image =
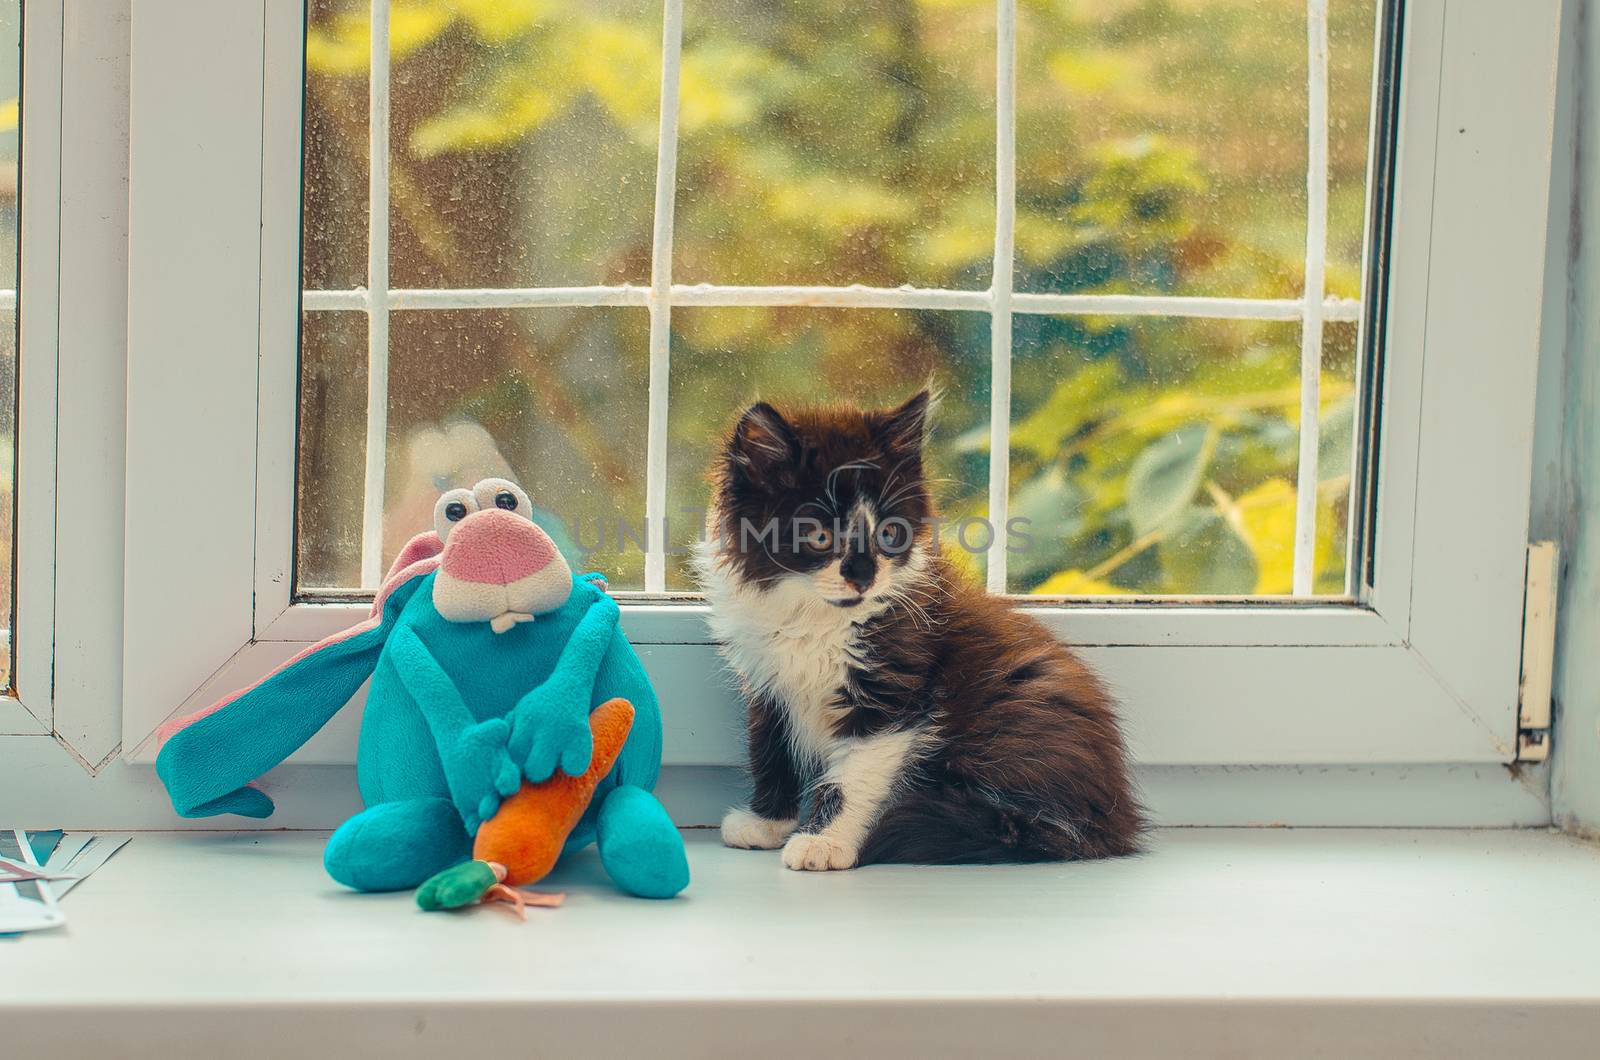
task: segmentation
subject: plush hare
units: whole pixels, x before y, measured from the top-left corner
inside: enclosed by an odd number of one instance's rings
[[[688,868],[681,837],[651,791],[659,771],[662,733],[658,702],[641,664],[619,628],[619,611],[598,574],[575,576],[547,534],[533,523],[528,495],[508,480],[486,479],[470,489],[450,490],[435,505],[435,529],[408,542],[378,592],[368,620],[311,646],[255,685],[163,728],[157,769],[179,814],[192,818],[228,813],[264,818],[274,810],[270,798],[250,782],[284,760],[329,720],[371,678],[357,755],[358,783],[367,808],[341,825],[324,852],[327,871],[338,882],[362,891],[405,890],[468,858],[474,834],[522,784],[547,782],[558,771],[576,778],[589,770],[593,748],[589,713],[616,697],[631,703],[634,716],[624,744],[562,848],[565,854],[596,840],[604,868],[623,891],[646,897],[671,897],[688,884]]]

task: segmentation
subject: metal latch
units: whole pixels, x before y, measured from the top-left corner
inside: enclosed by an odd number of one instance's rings
[[[1519,724],[1517,760],[1534,762],[1547,760],[1550,751],[1553,670],[1559,567],[1558,545],[1551,541],[1531,543],[1527,552],[1521,674],[1519,689]]]

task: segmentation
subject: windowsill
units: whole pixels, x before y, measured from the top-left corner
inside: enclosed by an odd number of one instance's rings
[[[1200,1041],[1233,1055],[1299,1055],[1309,1040],[1347,1042],[1329,1055],[1397,1055],[1406,1042],[1439,1056],[1563,1054],[1591,1047],[1600,1027],[1600,849],[1545,831],[1163,830],[1146,857],[1109,863],[985,868],[876,868],[845,874],[805,875],[783,871],[775,854],[724,850],[710,831],[689,832],[694,881],[686,897],[666,904],[627,899],[608,887],[590,850],[543,887],[570,892],[563,909],[530,911],[526,925],[495,908],[455,916],[419,914],[409,895],[359,896],[341,891],[321,869],[322,832],[142,834],[63,902],[67,928],[0,944],[0,1022],[20,1056],[74,1053],[69,1042],[140,1043],[150,1055],[258,1055],[327,1054],[332,1043],[359,1043],[370,1055],[437,1055],[473,1036],[472,1055],[524,1055],[535,1041],[546,1055],[738,1053],[751,1056],[830,1055],[849,1043],[887,1047],[889,1055],[1194,1053]]]

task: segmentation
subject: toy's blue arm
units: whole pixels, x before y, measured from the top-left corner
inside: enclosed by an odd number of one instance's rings
[[[476,723],[453,680],[413,630],[407,626],[397,630],[388,651],[408,693],[416,703],[434,739],[453,800],[470,835],[498,810],[501,799],[517,792],[522,774],[505,749],[512,729],[506,720],[499,717]]]
[[[592,754],[592,737],[588,721],[596,677],[617,629],[620,613],[615,601],[596,589],[596,597],[564,647],[559,660],[548,680],[522,697],[511,713],[510,753],[530,781],[537,783],[546,780],[559,768],[568,775],[578,776],[588,768]]]
[[[619,783],[652,791],[659,774],[663,738],[660,705],[641,662],[620,626],[615,631],[601,668],[593,699],[598,701],[619,695],[629,700],[635,709],[633,725],[615,768]]]
[[[413,581],[390,594],[379,622],[329,638],[235,698],[189,722],[172,734],[157,756],[156,769],[178,813],[185,817],[203,817],[229,813],[265,818],[273,812],[273,804],[266,794],[248,784],[280,763],[318,731],[353,696],[372,673],[380,650],[417,583]]]

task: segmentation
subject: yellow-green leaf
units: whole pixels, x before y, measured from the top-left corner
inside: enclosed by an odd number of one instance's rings
[[[638,142],[653,144],[655,140],[660,88],[660,65],[659,40],[642,27],[618,21],[601,21],[585,28],[579,58],[581,79],[606,108],[621,127],[630,131]]]
[[[1055,456],[1064,440],[1101,409],[1107,397],[1116,392],[1120,380],[1117,365],[1109,360],[1088,363],[1057,386],[1045,402],[1013,426],[1010,439],[1012,448],[1027,452],[1040,459],[1048,459]]]
[[[461,17],[479,38],[490,43],[502,43],[538,26],[553,10],[555,5],[548,0],[454,0],[454,5]]]
[[[1256,594],[1290,593],[1292,589],[1296,511],[1296,489],[1287,479],[1270,479],[1239,497],[1236,503],[1245,537],[1256,559],[1257,573]]]
[[[1033,589],[1033,595],[1056,596],[1108,596],[1125,594],[1127,590],[1088,576],[1085,572],[1074,569],[1058,572]]]
[[[371,43],[370,20],[366,12],[343,12],[324,24],[308,26],[306,40],[306,68],[313,73],[336,75],[365,74],[369,68]],[[432,41],[453,21],[455,15],[446,7],[435,3],[393,2],[390,7],[389,54],[391,62],[398,61]]]

